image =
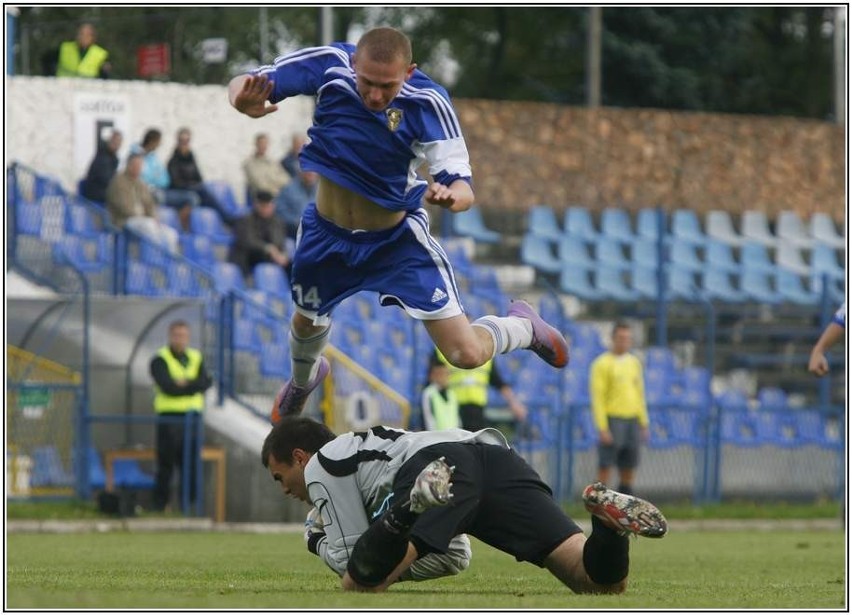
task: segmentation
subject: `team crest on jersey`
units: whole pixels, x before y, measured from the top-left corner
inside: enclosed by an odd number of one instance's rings
[[[389,130],[393,131],[397,130],[403,118],[403,114],[402,110],[395,108],[389,108],[386,110],[387,124]]]

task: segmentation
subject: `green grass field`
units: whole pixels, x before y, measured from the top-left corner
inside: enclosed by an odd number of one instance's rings
[[[751,532],[675,532],[661,540],[631,540],[631,582],[626,594],[619,596],[581,596],[573,594],[546,572],[475,541],[471,569],[456,577],[436,581],[398,584],[385,594],[344,594],[338,580],[319,559],[306,551],[300,534],[187,533],[7,534],[6,607],[34,609],[81,608],[128,609],[189,608],[200,609],[375,608],[398,609],[534,609],[538,608],[579,609],[686,608],[845,609],[844,534],[838,531],[790,532]]]

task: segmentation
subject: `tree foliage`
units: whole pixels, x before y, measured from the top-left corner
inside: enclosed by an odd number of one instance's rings
[[[782,6],[778,7],[604,7],[602,43],[602,100],[605,105],[629,107],[634,106],[707,111],[792,115],[821,118],[830,116],[832,104],[832,8]],[[344,41],[352,26],[386,24],[400,27],[412,37],[417,64],[446,83],[454,96],[512,100],[538,100],[571,104],[585,103],[588,9],[571,7],[355,7],[334,7],[335,39]],[[99,29],[99,42],[111,52],[115,78],[136,78],[136,48],[147,43],[168,42],[172,51],[171,80],[190,83],[225,83],[232,73],[249,65],[269,62],[273,57],[262,57],[259,7],[72,7],[44,6],[20,8],[18,73],[41,74],[41,56],[73,36],[80,20],[91,20]],[[266,8],[271,55],[318,42],[319,7],[271,7]],[[222,65],[204,65],[199,51],[202,39],[224,36],[229,42],[229,63]],[[456,80],[444,76],[447,53],[459,64]]]

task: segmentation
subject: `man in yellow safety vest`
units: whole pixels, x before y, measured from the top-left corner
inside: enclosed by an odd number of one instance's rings
[[[66,41],[59,46],[56,75],[58,77],[107,78],[111,69],[108,59],[109,54],[106,50],[95,43],[96,34],[94,26],[89,23],[84,23],[79,26],[76,40]]]
[[[421,409],[423,414],[424,426],[427,431],[442,430],[462,427],[459,411],[459,405],[454,391],[449,387],[450,369],[448,365],[436,362],[430,365],[429,372],[429,384],[424,388],[421,398]]]
[[[522,423],[526,420],[527,410],[523,403],[515,396],[513,390],[502,378],[493,359],[488,360],[485,364],[473,369],[462,369],[452,366],[436,347],[432,363],[436,361],[449,366],[450,371],[449,380],[449,387],[454,393],[458,401],[459,411],[463,429],[471,431],[477,431],[488,426],[485,419],[485,410],[488,399],[488,388],[492,387],[499,391],[507,403],[514,417],[518,422]]]
[[[199,423],[204,407],[204,393],[213,383],[205,368],[201,352],[189,347],[190,335],[189,325],[183,319],[170,323],[168,345],[160,348],[150,363],[150,372],[155,383],[154,409],[158,418],[156,435],[157,449],[157,472],[153,498],[154,510],[163,511],[168,502],[173,471],[177,467],[181,473],[181,481],[189,480],[189,503],[194,502],[196,493],[194,463],[199,453]],[[188,458],[191,466],[183,468],[185,442],[189,444]]]

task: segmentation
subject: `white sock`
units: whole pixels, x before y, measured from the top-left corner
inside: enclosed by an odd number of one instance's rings
[[[528,319],[515,316],[498,317],[489,315],[480,318],[473,322],[472,326],[482,327],[488,331],[494,342],[494,355],[507,353],[520,348],[528,348],[532,342],[532,325]]]
[[[328,340],[330,326],[324,329],[320,334],[310,338],[300,338],[296,336],[291,327],[289,335],[289,341],[291,353],[292,379],[297,386],[304,387],[315,376],[319,357]]]

